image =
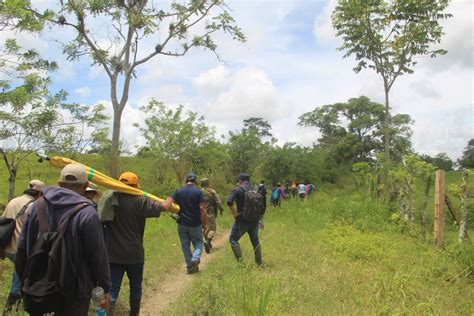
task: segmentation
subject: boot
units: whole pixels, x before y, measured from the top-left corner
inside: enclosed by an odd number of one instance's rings
[[[130,302],[130,312],[129,316],[138,316],[140,311],[141,299],[131,299]]]
[[[262,264],[262,254],[260,244],[255,250],[254,248],[255,261],[257,265],[261,266]]]
[[[115,304],[117,302],[113,301],[115,302],[111,302],[110,301],[109,306],[107,313],[108,316],[114,316]]]
[[[21,300],[21,296],[18,296],[20,295],[10,293],[5,304],[4,310],[3,311],[3,315],[5,315],[9,312],[16,311],[18,311],[19,305]]]
[[[232,250],[237,260],[237,261],[241,262],[242,260],[242,254],[241,249],[239,244],[234,244],[236,245],[231,245]]]

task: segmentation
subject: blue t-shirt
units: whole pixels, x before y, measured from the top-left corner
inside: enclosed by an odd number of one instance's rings
[[[199,189],[193,184],[186,184],[186,185],[175,191],[172,197],[174,201],[176,201],[180,207],[179,217],[178,223],[187,226],[195,227],[201,225],[201,217],[199,204],[203,203],[204,197],[203,192]]]

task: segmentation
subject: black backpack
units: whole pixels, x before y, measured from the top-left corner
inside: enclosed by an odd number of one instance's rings
[[[89,204],[85,203],[78,204],[64,219],[59,222],[56,231],[51,231],[49,225],[49,218],[44,199],[38,199],[37,208],[39,224],[38,236],[27,260],[23,276],[22,287],[24,306],[25,311],[36,314],[53,313],[59,316],[61,305],[61,296],[67,293],[70,289],[75,274],[69,263],[64,235],[67,229],[69,221],[83,208]]]
[[[265,211],[264,200],[263,195],[257,191],[253,188],[249,190],[242,188],[244,195],[244,204],[243,208],[242,215],[245,220],[249,222],[255,222],[259,221],[262,217]]]

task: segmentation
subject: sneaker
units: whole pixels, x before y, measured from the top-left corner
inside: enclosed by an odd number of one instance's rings
[[[211,241],[210,240],[206,240],[204,243],[205,252],[208,254],[209,254],[212,247],[211,245]]]

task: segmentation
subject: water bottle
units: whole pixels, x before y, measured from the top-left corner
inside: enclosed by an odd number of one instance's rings
[[[105,293],[102,287],[95,287],[92,291],[91,295],[92,297],[93,306],[95,311],[95,315],[98,316],[104,316],[106,315],[106,311],[105,309],[101,307],[101,303],[103,303],[105,299]]]

